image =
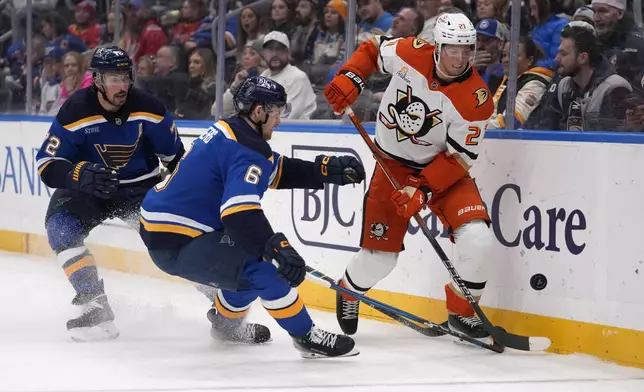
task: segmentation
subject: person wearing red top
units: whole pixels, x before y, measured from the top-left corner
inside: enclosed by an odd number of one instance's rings
[[[182,46],[189,40],[192,35],[201,26],[201,21],[207,14],[207,10],[204,3],[200,0],[184,0],[181,9],[181,21],[172,30],[170,35],[173,42],[173,44]]]
[[[154,56],[160,48],[167,44],[168,40],[165,33],[158,23],[149,9],[145,7],[140,0],[127,0],[122,2],[127,11],[126,14],[126,22],[127,32],[124,36],[123,40],[119,46],[128,53],[135,63],[143,56]]]
[[[80,38],[89,49],[95,48],[99,41],[101,33],[101,27],[96,18],[96,3],[91,0],[83,0],[75,6],[75,18],[77,23],[73,24],[69,27],[69,32],[74,35]]]

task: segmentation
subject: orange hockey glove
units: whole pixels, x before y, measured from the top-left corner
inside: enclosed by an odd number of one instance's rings
[[[340,114],[344,113],[344,109],[348,106],[354,103],[364,88],[364,77],[357,71],[345,68],[342,68],[336,75],[328,85],[324,88],[324,94],[326,98],[336,114]]]
[[[433,192],[435,195],[440,195],[462,178],[468,175],[468,170],[459,161],[456,155],[449,155],[445,152],[440,152],[429,165],[424,168],[421,173],[423,179]]]
[[[423,184],[421,179],[413,176],[409,176],[407,182],[407,186],[400,190],[395,190],[390,197],[397,209],[397,214],[405,219],[409,219],[422,210],[426,205],[431,197],[431,191],[427,185]]]

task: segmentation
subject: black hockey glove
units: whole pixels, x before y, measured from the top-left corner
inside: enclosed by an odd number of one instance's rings
[[[318,155],[315,160],[315,172],[318,179],[324,183],[331,183],[341,185],[361,183],[365,178],[365,171],[363,166],[358,159],[352,156],[330,156]]]
[[[118,181],[116,172],[100,164],[83,161],[76,164],[72,170],[67,175],[67,181],[68,189],[82,191],[93,195],[100,198],[107,199],[117,191],[117,187]]]
[[[306,272],[306,264],[302,258],[290,244],[283,233],[275,233],[268,241],[265,247],[264,254],[264,259],[269,262],[274,260],[278,266],[277,270],[286,280],[290,286],[295,287],[299,286],[304,280]]]

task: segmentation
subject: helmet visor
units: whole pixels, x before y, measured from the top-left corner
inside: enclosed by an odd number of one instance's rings
[[[291,111],[291,103],[284,103],[282,104],[268,104],[264,105],[264,109],[268,115],[273,116],[277,116],[281,118],[286,118],[290,115]]]

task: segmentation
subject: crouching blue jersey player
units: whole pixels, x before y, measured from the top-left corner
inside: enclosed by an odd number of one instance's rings
[[[354,342],[350,337],[327,332],[315,326],[296,290],[305,277],[305,262],[282,233],[275,233],[262,211],[260,201],[267,188],[297,188],[322,189],[325,182],[343,185],[363,182],[365,174],[363,166],[353,157],[319,156],[312,162],[289,158],[273,152],[267,143],[288,107],[285,89],[273,80],[258,76],[246,80],[235,93],[234,100],[237,116],[217,122],[196,140],[180,161],[176,170],[165,184],[160,184],[148,192],[142,204],[140,234],[155,264],[165,272],[206,285],[219,287],[212,309],[208,312],[213,337],[248,343],[261,343],[270,340],[270,332],[266,326],[242,322],[251,304],[259,296],[264,307],[293,338],[295,346],[304,358],[350,356],[355,355]]]

